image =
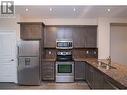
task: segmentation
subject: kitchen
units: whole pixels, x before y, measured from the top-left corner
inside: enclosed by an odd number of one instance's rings
[[[17,80],[16,84],[12,84],[0,83],[2,85],[3,89],[19,89],[17,88],[28,89],[32,88],[35,89],[94,89],[126,89],[127,86],[126,81],[127,76],[126,71],[127,66],[124,64],[116,64],[121,62],[115,60],[115,54],[109,50],[113,51],[114,47],[112,45],[113,42],[115,46],[113,37],[110,42],[110,32],[114,35],[112,31],[119,29],[119,25],[126,28],[126,23],[127,19],[122,18],[116,18],[118,15],[114,15],[112,19],[112,15],[110,11],[109,12],[109,7],[105,6],[100,7],[98,6],[67,6],[66,8],[61,6],[52,6],[54,7],[48,6],[47,7],[41,6],[17,6],[17,12],[19,12],[20,16],[18,15],[14,18],[7,18],[9,19],[1,18],[0,23],[1,30],[9,29],[12,30],[16,30],[17,42]],[[87,17],[77,19],[76,17],[79,16],[79,12],[83,12],[81,10],[89,9],[90,10],[86,16]],[[36,12],[37,10],[46,11],[40,15],[45,18],[44,14],[48,14],[49,19],[42,19]],[[111,7],[110,5],[111,10],[117,10],[115,9],[125,10],[127,7]],[[101,10],[99,16],[92,17],[95,10]],[[49,87],[45,88],[35,85],[45,85],[45,83],[50,84]],[[37,56],[36,62],[32,61],[31,63],[32,58],[30,57],[34,57]],[[65,11],[71,14],[63,16],[63,11]],[[55,84],[58,87],[50,87]],[[55,14],[56,18],[54,20],[53,18]],[[20,69],[24,69],[23,73]],[[80,88],[83,83],[85,85]],[[76,88],[72,88],[75,84]],[[35,68],[38,63],[37,69]],[[38,54],[33,56],[32,54]],[[12,58],[11,61],[15,61]],[[57,11],[59,13],[56,15]],[[110,18],[107,16],[111,16]],[[1,33],[1,37],[3,36]],[[37,16],[39,17],[33,17]],[[32,68],[32,70],[29,69]]]

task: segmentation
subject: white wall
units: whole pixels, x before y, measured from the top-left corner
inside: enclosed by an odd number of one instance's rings
[[[111,55],[110,52],[111,54],[110,49],[110,24],[113,23],[127,23],[127,19],[123,18],[125,19],[121,18],[109,18],[99,17],[98,20],[98,58],[100,59],[104,59],[110,56]]]
[[[18,41],[20,37],[20,25],[16,23],[20,21],[20,16],[16,15],[18,16],[16,16],[12,18],[11,17],[9,18],[0,18],[0,30],[15,30],[16,31],[17,39]]]
[[[110,54],[110,28],[109,19],[107,18],[98,18],[98,57],[99,59],[103,59],[107,58]]]
[[[48,19],[34,18],[30,18],[22,17],[21,20],[23,22],[42,22],[46,25],[97,25],[97,19],[58,19],[60,18],[56,19]]]
[[[114,25],[112,26],[111,27],[111,55],[112,61],[120,63],[127,64],[127,25]]]

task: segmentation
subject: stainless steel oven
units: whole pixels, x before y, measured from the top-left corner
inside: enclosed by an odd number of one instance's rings
[[[72,49],[73,47],[73,41],[71,40],[57,40],[56,43],[56,48],[59,49]]]
[[[74,82],[74,62],[72,56],[72,52],[73,44],[72,40],[58,40],[56,41],[57,47],[56,45],[57,51],[56,66],[56,82]]]
[[[56,64],[56,82],[74,82],[74,62],[72,61],[57,61]]]
[[[64,50],[60,51],[62,50],[58,51],[57,52],[57,56],[56,60],[59,61],[73,61],[72,55],[72,51],[71,50],[67,51],[67,50],[62,51]]]

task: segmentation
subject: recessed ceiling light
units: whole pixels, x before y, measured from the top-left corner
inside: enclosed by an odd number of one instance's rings
[[[112,10],[108,9],[106,10],[109,12]]]
[[[76,11],[75,7],[74,9],[73,7],[73,11]]]
[[[27,8],[24,10],[27,12],[30,10]]]
[[[51,8],[48,10],[52,11],[54,9]]]

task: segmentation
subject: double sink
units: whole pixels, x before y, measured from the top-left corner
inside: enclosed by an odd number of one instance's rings
[[[100,60],[98,60],[97,64],[98,62],[97,66],[99,69],[103,69],[107,70],[111,69],[115,69],[117,68],[113,66],[112,67],[111,62],[112,64],[111,59],[102,60],[104,59]]]

